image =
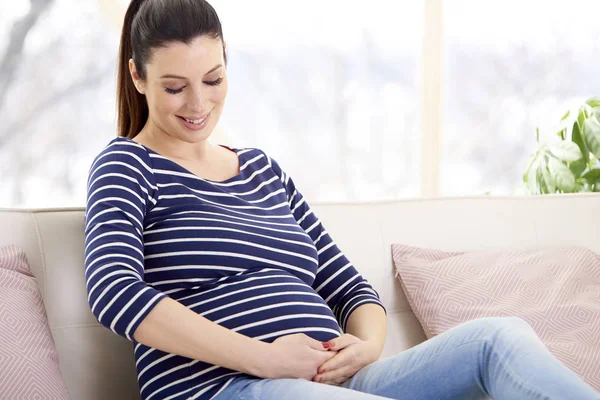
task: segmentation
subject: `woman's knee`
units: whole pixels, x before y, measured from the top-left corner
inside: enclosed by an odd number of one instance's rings
[[[492,318],[497,321],[495,322],[499,328],[513,330],[520,330],[531,331],[532,329],[531,325],[526,321],[520,317],[514,316],[510,317],[498,317]]]
[[[535,336],[535,333],[529,323],[520,317],[514,317],[486,317],[471,321],[474,329],[479,330],[483,338],[488,338],[501,339],[506,338],[513,339],[517,336]]]

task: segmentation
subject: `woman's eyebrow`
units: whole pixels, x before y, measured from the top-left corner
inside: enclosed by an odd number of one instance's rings
[[[161,75],[161,79],[168,79],[166,78],[175,79],[179,79],[186,80],[187,78],[180,76],[171,74],[167,74],[162,76]],[[223,66],[222,64],[219,64],[206,73],[205,75],[207,75],[215,71]]]

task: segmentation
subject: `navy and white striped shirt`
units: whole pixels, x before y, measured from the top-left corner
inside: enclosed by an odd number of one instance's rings
[[[239,156],[240,174],[221,183],[201,178],[174,162],[128,138],[119,137],[112,140],[95,159],[89,172],[85,234],[85,270],[89,303],[93,313],[103,325],[133,341],[140,391],[143,399],[210,399],[216,396],[239,372],[154,349],[134,341],[133,333],[146,316],[161,299],[168,296],[215,323],[255,339],[269,343],[284,335],[303,333],[319,341],[328,341],[344,332],[349,315],[360,305],[370,303],[381,304],[378,295],[338,248],[287,175],[274,160],[258,149],[231,149]]]

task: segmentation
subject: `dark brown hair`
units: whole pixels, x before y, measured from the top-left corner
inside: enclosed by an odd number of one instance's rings
[[[146,64],[150,60],[153,49],[166,46],[170,43],[179,42],[189,44],[196,38],[206,35],[224,42],[221,24],[218,15],[212,6],[206,0],[132,0],[125,15],[120,44],[118,65],[117,88],[118,136],[134,138],[144,126],[148,117],[148,107],[145,96],[139,93],[133,83],[129,69],[129,60],[133,58],[138,74],[142,80],[146,79]],[[225,47],[224,58],[226,62]]]

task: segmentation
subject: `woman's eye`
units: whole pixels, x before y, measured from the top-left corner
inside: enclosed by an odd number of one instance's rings
[[[205,81],[204,83],[210,86],[216,86],[220,85],[223,81],[223,78],[218,78],[217,80],[211,81]],[[185,87],[184,85],[184,87],[177,89],[165,88],[165,91],[170,94],[177,94],[182,92]]]
[[[218,78],[217,80],[204,82],[206,84],[212,86],[216,86],[220,85],[223,81],[223,78]]]
[[[175,89],[165,88],[165,91],[170,94],[177,94],[181,92],[182,92],[183,88],[184,87],[177,89]]]

